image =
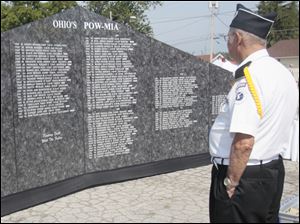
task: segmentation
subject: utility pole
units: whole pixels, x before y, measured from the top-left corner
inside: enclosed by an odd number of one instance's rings
[[[209,1],[209,8],[211,12],[211,25],[210,42],[211,42],[210,45],[210,62],[212,62],[214,49],[214,37],[215,39],[214,34],[214,15],[217,10],[219,6],[218,5],[218,1]]]

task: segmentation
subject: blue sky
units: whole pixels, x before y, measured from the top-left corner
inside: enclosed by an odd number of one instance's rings
[[[165,1],[162,6],[159,6],[154,9],[149,10],[146,14],[149,19],[154,32],[154,38],[167,44],[194,55],[206,54],[210,54],[210,45],[211,19],[210,15],[211,13],[208,6],[208,1]],[[246,7],[256,11],[259,1],[219,1],[219,7],[217,11],[217,16],[214,20],[215,28],[215,35],[217,38],[214,45],[215,53],[220,52],[227,52],[227,48],[226,43],[222,37],[222,35],[227,34],[231,21],[234,15],[237,3],[241,3]]]

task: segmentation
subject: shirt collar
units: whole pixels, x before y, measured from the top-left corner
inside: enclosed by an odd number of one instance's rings
[[[260,58],[264,57],[269,56],[268,51],[266,49],[262,49],[260,50],[259,50],[249,55],[247,58],[243,60],[239,66],[240,67],[247,63],[247,62],[252,61],[252,62],[258,60]]]

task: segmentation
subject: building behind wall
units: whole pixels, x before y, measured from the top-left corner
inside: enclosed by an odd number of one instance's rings
[[[289,69],[293,75],[297,83],[299,82],[299,39],[292,39],[288,40],[283,40],[279,41],[272,46],[272,47],[268,48],[269,55],[275,58],[279,61]]]

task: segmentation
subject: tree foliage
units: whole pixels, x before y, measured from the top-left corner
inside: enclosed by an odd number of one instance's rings
[[[92,11],[98,14],[110,18],[111,15],[113,21],[116,21],[130,26],[137,31],[149,35],[153,35],[153,31],[150,25],[150,23],[144,12],[152,7],[156,8],[155,7],[163,3],[160,1],[87,1],[87,8]],[[136,17],[133,19],[130,17]]]
[[[258,6],[258,14],[263,15],[273,11],[277,12],[277,17],[275,22],[268,37],[268,47],[269,47],[280,40],[288,39],[292,39],[299,38],[299,6],[297,1],[261,1]]]
[[[41,19],[77,5],[76,1],[50,1],[46,2],[34,1],[1,1],[1,32],[20,26],[24,24],[32,22]]]
[[[131,26],[133,29],[151,36],[153,33],[149,20],[145,14],[146,10],[150,9],[151,7],[155,7],[162,4],[161,1],[87,1],[85,7],[90,10],[100,15],[110,18],[112,14],[112,20]],[[47,1],[43,2],[39,1],[1,1],[1,32],[11,29],[36,20],[41,19],[78,5],[77,1]],[[134,15],[135,19],[130,18]]]

